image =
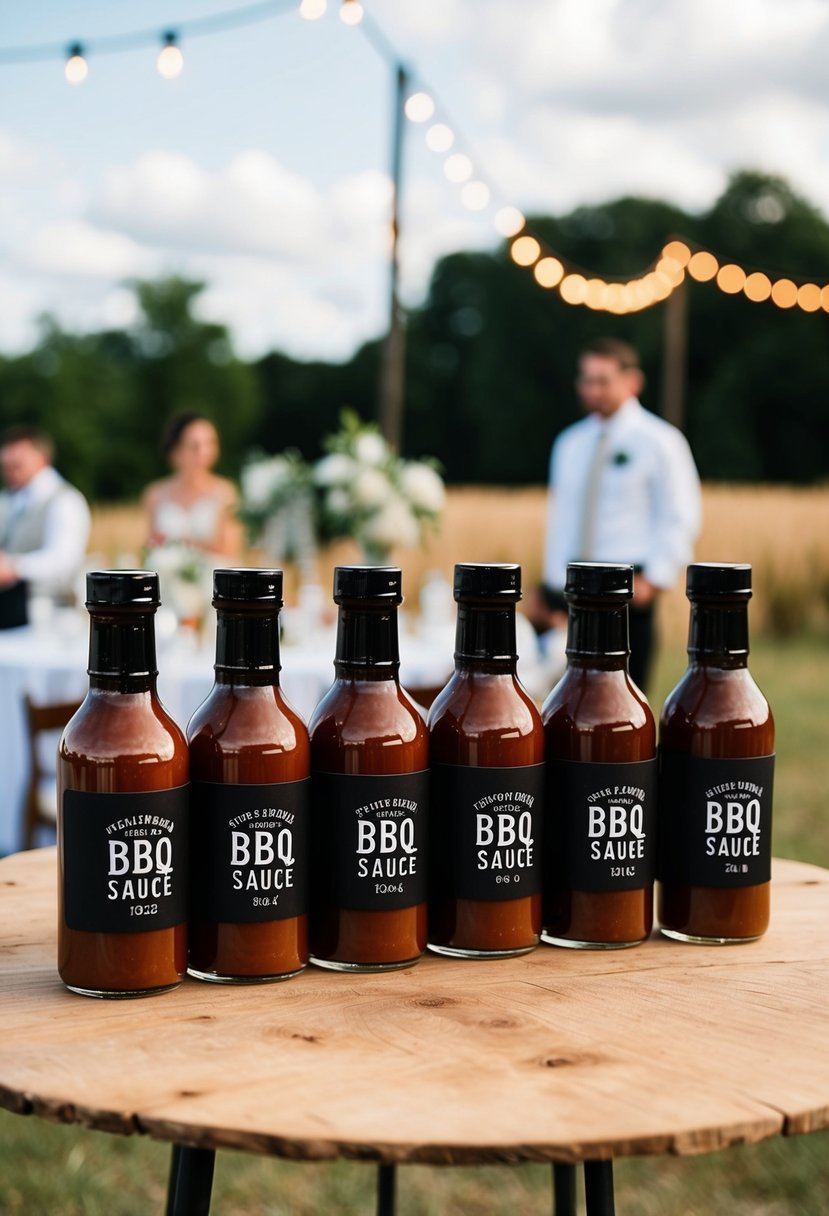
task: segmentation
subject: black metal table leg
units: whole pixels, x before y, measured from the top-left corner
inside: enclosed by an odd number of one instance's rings
[[[215,1151],[174,1145],[171,1158],[171,1166],[166,1209],[166,1216],[209,1216],[215,1160]]]
[[[613,1162],[609,1161],[585,1161],[584,1165],[586,1212],[588,1216],[615,1216],[615,1208],[613,1174]]]
[[[392,1164],[383,1164],[378,1167],[377,1216],[394,1216],[396,1203],[396,1166]]]
[[[577,1177],[575,1165],[564,1163],[553,1163],[553,1216],[576,1216],[576,1191]]]

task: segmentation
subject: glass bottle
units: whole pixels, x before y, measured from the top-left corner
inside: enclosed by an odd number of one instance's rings
[[[337,970],[374,971],[404,967],[415,963],[425,949],[427,921],[428,731],[418,710],[399,684],[397,609],[402,602],[399,567],[336,567],[334,574],[334,599],[339,607],[334,684],[316,708],[310,723],[312,774],[312,897],[310,939],[311,961]]]
[[[518,565],[457,564],[454,575],[454,596],[458,604],[454,674],[434,703],[429,716],[431,764],[429,946],[434,952],[463,957],[501,957],[525,953],[537,946],[541,927],[541,829],[543,816],[544,734],[539,712],[516,676],[515,606],[521,596],[521,571]]]
[[[307,964],[308,836],[310,754],[307,730],[301,718],[285,701],[280,690],[279,614],[282,604],[282,570],[220,569],[214,571],[214,603],[217,613],[215,685],[188,725],[191,762],[191,909],[189,971],[195,977],[216,982],[239,983],[284,979],[298,973]]]
[[[771,825],[774,758],[774,720],[768,704],[748,670],[748,602],[752,594],[750,565],[698,563],[687,567],[687,594],[691,604],[687,671],[665,702],[660,720],[660,841],[658,914],[663,934],[681,940],[706,943],[737,943],[755,939],[767,931],[770,907]]]
[[[89,693],[63,732],[58,755],[58,834],[59,880],[58,971],[65,985],[74,992],[97,997],[139,997],[176,987],[185,974],[187,949],[188,789],[188,753],[184,735],[163,708],[157,696],[154,615],[159,603],[158,575],[153,572],[115,570],[87,574],[87,608],[90,614]]]
[[[545,823],[544,941],[561,946],[604,949],[632,946],[648,938],[652,927],[654,869],[656,860],[655,724],[647,700],[629,677],[628,605],[633,593],[633,566],[595,563],[568,564],[565,594],[569,609],[566,672],[549,695],[543,709],[546,742],[548,818]]]

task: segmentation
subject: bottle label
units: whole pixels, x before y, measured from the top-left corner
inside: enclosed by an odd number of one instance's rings
[[[407,908],[427,901],[426,879],[428,836],[428,770],[411,773],[382,775],[350,775],[316,772],[312,779],[313,819],[313,845],[315,856],[315,880],[318,897],[342,909],[384,911]]]
[[[171,789],[130,793],[104,793],[67,790],[63,793],[61,843],[64,872],[64,915],[67,928],[91,932],[130,933],[170,928],[188,920],[188,785]]]
[[[291,782],[262,784],[191,783],[191,910],[194,920],[224,923],[271,922],[307,913],[307,883],[310,779]]]
[[[659,813],[660,843],[658,876],[661,881],[675,884],[719,888],[751,886],[771,881],[771,834],[774,755],[739,759],[707,759],[659,749]]]
[[[585,891],[619,891],[645,888],[653,884],[656,864],[657,772],[656,759],[635,762],[609,763],[554,760],[548,762],[547,785],[546,857],[551,878],[560,889]]]
[[[542,881],[541,837],[543,818],[544,763],[526,766],[504,767],[476,767],[442,764],[433,765],[431,791],[432,859],[432,888],[436,896],[487,901],[517,899],[541,893]]]

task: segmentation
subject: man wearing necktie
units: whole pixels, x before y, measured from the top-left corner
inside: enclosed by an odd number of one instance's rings
[[[82,567],[90,530],[90,512],[83,495],[62,478],[52,466],[52,444],[50,438],[37,428],[21,425],[10,429],[0,436],[0,470],[6,489],[0,495],[0,630],[26,624],[28,619],[28,597],[33,593],[48,597],[57,603],[71,603],[75,580]]]
[[[606,337],[588,344],[580,353],[576,389],[588,416],[562,431],[553,445],[550,466],[550,490],[544,561],[544,590],[547,607],[554,613],[560,606],[568,561],[629,562],[635,566],[634,595],[630,617],[632,678],[643,690],[647,684],[654,639],[654,610],[659,593],[673,585],[692,556],[701,521],[701,500],[699,479],[687,441],[678,429],[643,408],[638,398],[644,383],[636,350],[622,341]]]

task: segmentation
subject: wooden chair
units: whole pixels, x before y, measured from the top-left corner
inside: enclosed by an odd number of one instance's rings
[[[57,815],[57,803],[54,766],[49,770],[44,764],[40,745],[44,734],[61,730],[80,706],[78,701],[37,705],[27,696],[23,697],[28,731],[30,755],[30,775],[24,803],[23,830],[23,849],[33,848],[36,830],[40,826],[55,827]]]

